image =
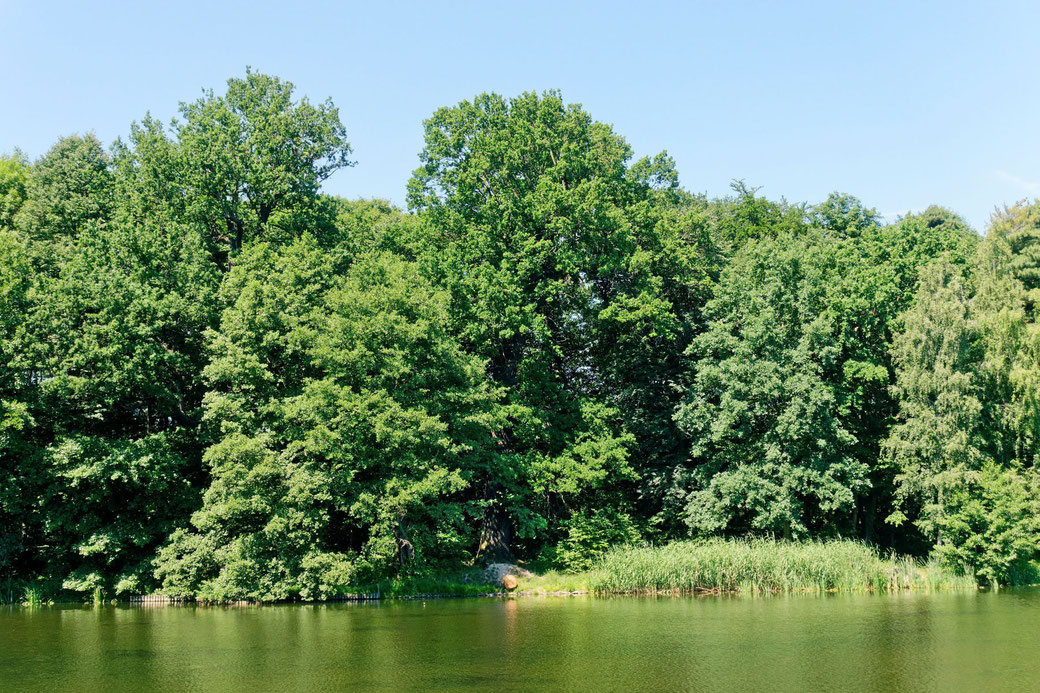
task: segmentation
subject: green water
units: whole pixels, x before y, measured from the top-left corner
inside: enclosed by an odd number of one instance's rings
[[[1040,589],[987,593],[733,598],[458,600],[305,606],[227,607],[86,607],[0,608],[0,691],[285,691],[310,690],[405,691],[944,691],[1040,691]]]

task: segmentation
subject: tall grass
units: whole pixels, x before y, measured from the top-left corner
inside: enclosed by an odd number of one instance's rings
[[[0,585],[0,604],[15,604],[35,607],[50,603],[47,590],[39,580],[18,580],[8,577]]]
[[[769,592],[860,592],[886,590],[974,589],[976,585],[973,578],[954,573],[934,562],[922,563],[907,557],[882,557],[872,547],[850,540],[790,542],[761,539],[735,540],[712,539],[704,541],[682,541],[659,547],[638,547],[620,548],[606,554],[587,576],[589,590],[600,593],[722,592],[764,593]]]
[[[22,596],[22,605],[30,607],[37,607],[43,605],[45,602],[42,591],[37,587],[25,587]]]

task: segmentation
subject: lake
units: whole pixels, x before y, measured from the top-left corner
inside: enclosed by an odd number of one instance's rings
[[[1017,691],[1040,690],[1040,589],[1021,589],[990,593],[905,594],[697,598],[537,598],[232,607],[53,606],[34,609],[0,607],[0,691],[206,691],[210,690],[493,691]]]

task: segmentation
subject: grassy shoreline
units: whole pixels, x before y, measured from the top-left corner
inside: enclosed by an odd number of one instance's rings
[[[748,595],[795,593],[855,593],[909,591],[976,590],[978,585],[975,579],[931,561],[923,562],[908,556],[883,556],[874,548],[857,541],[845,540],[789,542],[770,539],[712,539],[696,541],[679,541],[656,547],[617,547],[600,558],[591,569],[581,572],[546,571],[527,577],[519,577],[517,590],[506,593],[500,585],[489,584],[476,579],[479,573],[453,578],[419,578],[394,580],[362,591],[378,591],[381,598],[498,597],[508,594],[516,597],[586,595],[592,596],[721,594]]]
[[[521,579],[519,588],[539,592],[582,591],[606,595],[633,594],[736,594],[903,591],[925,591],[978,588],[974,578],[950,570],[933,561],[923,562],[904,556],[883,557],[874,549],[862,543],[846,540],[799,542],[787,542],[764,539],[738,540],[713,539],[704,541],[681,541],[658,547],[624,547],[609,552],[590,570],[582,574],[548,573],[533,578]]]
[[[426,599],[452,597],[558,596],[584,594],[596,596],[720,594],[749,595],[795,593],[855,593],[909,591],[976,590],[977,580],[947,568],[934,561],[922,562],[908,556],[881,556],[876,549],[854,540],[788,542],[769,539],[711,539],[699,541],[680,541],[656,547],[618,547],[604,555],[588,571],[580,572],[549,571],[519,579],[517,590],[508,593],[499,585],[486,583],[479,572],[456,575],[389,579],[378,584],[354,587],[328,602],[382,599]],[[163,598],[135,598],[131,602],[163,602]],[[100,603],[96,597],[69,600],[75,602]],[[28,602],[47,603],[42,594],[37,594]],[[194,600],[170,599],[171,604]]]

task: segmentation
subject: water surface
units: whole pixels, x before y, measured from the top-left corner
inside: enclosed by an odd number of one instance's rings
[[[0,691],[282,691],[305,690],[398,691],[944,691],[1040,691],[1040,589],[986,593],[920,594],[746,598],[533,598],[513,600],[457,600],[304,606],[222,607],[46,607],[35,609],[0,607]]]

